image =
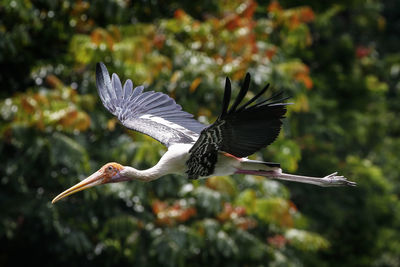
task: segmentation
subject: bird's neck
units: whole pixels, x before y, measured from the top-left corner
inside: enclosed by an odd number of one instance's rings
[[[130,180],[151,181],[159,178],[165,175],[175,173],[181,173],[185,172],[186,164],[185,164],[189,156],[188,152],[192,145],[188,144],[182,144],[178,145],[174,145],[170,146],[165,154],[161,158],[156,165],[151,168],[144,170],[138,170],[134,168],[127,166],[121,171],[121,175],[123,176],[123,180]]]
[[[144,170],[138,170],[134,168],[128,166],[124,167],[124,169],[121,173],[122,177],[123,176],[124,180],[137,180],[147,182],[155,180],[166,174],[168,174],[168,172],[163,170],[163,169],[156,165],[154,167]]]

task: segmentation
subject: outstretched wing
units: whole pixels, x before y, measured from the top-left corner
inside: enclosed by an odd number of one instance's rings
[[[250,82],[250,75],[247,73],[242,88],[233,104],[228,111],[231,95],[231,84],[228,78],[226,80],[224,96],[222,107],[222,112],[216,121],[202,131],[199,138],[190,151],[191,155],[187,163],[188,167],[187,173],[189,177],[194,179],[200,176],[207,176],[213,173],[218,151],[223,151],[238,157],[245,157],[250,155],[272,143],[276,139],[279,134],[284,116],[286,112],[286,107],[287,103],[281,103],[288,98],[282,98],[282,92],[278,93],[267,99],[255,104],[252,104],[268,89],[269,84],[249,101],[240,107],[239,106],[248,91]]]
[[[143,92],[144,86],[139,86],[133,89],[133,84],[131,80],[127,80],[123,87],[117,74],[113,74],[111,79],[106,67],[103,63],[97,63],[96,68],[96,81],[99,95],[105,108],[119,119],[124,126],[150,136],[159,141],[167,147],[175,143],[194,143],[198,138],[200,133],[206,126],[194,119],[192,115],[182,110],[181,106],[177,104],[174,100],[165,94],[158,92],[151,91]]]

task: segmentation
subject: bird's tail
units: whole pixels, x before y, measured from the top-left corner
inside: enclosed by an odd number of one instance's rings
[[[321,178],[297,175],[282,173],[279,163],[266,162],[244,159],[241,162],[241,168],[237,169],[236,173],[241,174],[246,174],[262,176],[272,179],[284,180],[289,181],[311,184],[327,187],[336,186],[356,186],[356,183],[348,180],[343,176],[337,176],[337,172],[331,174]]]

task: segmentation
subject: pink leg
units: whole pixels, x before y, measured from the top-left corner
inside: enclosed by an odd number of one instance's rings
[[[304,183],[311,184],[328,187],[331,186],[356,186],[355,182],[348,181],[344,176],[336,176],[337,172],[333,173],[322,178],[313,177],[296,175],[288,174],[275,171],[251,170],[238,169],[235,173],[240,174],[244,174],[264,176],[271,179],[276,179]]]
[[[234,173],[239,174],[247,174],[252,175],[265,176],[267,177],[275,175],[273,174],[277,175],[279,173],[272,171],[268,171],[258,170],[260,171],[254,170],[249,170],[239,169]]]

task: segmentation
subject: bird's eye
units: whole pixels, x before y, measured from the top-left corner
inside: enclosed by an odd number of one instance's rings
[[[108,166],[107,170],[108,169],[110,171],[114,170],[113,169],[113,167],[112,166]]]

